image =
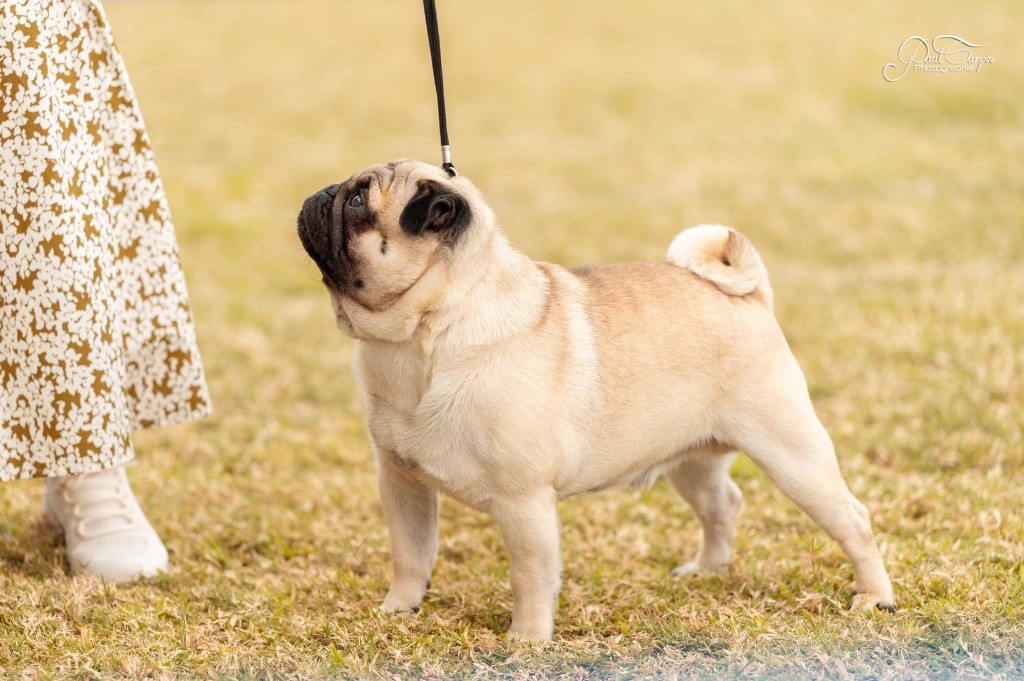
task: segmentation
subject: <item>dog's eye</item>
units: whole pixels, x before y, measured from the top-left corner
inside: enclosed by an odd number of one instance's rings
[[[364,204],[363,193],[361,189],[350,195],[347,201],[347,205],[352,208],[361,208]]]

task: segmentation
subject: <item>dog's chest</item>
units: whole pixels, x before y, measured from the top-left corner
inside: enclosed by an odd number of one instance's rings
[[[482,453],[486,450],[485,431],[474,396],[473,382],[466,372],[429,362],[416,353],[400,352],[387,348],[370,352],[362,350],[359,357],[360,377],[367,407],[368,424],[381,456],[395,456],[401,465],[426,483],[470,505],[480,506],[486,503],[486,478]]]

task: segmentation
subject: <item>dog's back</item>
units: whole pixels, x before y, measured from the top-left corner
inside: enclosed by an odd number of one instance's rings
[[[598,430],[587,471],[581,476],[580,483],[594,482],[596,486],[633,483],[686,450],[715,441],[717,413],[764,360],[789,352],[770,307],[771,294],[766,275],[750,276],[764,269],[748,241],[723,229],[724,234],[710,233],[690,242],[678,262],[637,262],[579,267],[569,272],[584,285],[585,307],[591,327],[599,374]],[[699,268],[704,259],[714,259],[720,266]],[[721,262],[722,252],[732,257],[730,266]]]

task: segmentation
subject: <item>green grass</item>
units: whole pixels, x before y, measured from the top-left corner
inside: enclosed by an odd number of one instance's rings
[[[852,489],[869,506],[901,608],[894,616],[846,614],[852,571],[838,548],[742,457],[734,474],[746,494],[735,563],[726,576],[674,582],[667,570],[696,551],[700,530],[693,515],[663,482],[646,492],[608,492],[563,503],[564,586],[552,646],[519,648],[504,640],[511,604],[506,556],[490,519],[452,503],[444,504],[440,556],[423,612],[410,620],[375,614],[389,579],[388,550],[362,412],[350,367],[352,343],[335,330],[324,291],[294,236],[294,216],[305,195],[368,164],[404,155],[436,160],[434,96],[417,2],[210,2],[109,3],[108,11],[137,88],[173,208],[217,414],[205,422],[140,434],[132,479],[173,557],[166,579],[116,589],[67,576],[59,538],[39,522],[39,481],[0,486],[0,670],[13,676],[470,677],[1024,677],[1024,528],[1020,488],[1024,463],[1024,55],[1019,38],[1024,5],[990,0],[966,6],[920,0],[902,3],[680,3],[673,0],[578,3],[446,0],[440,6],[456,164],[483,189],[514,241],[532,257],[567,264],[661,258],[675,232],[702,221],[734,224],[756,243],[772,273],[778,316],[803,367]],[[978,75],[909,74],[896,84],[882,81],[881,70],[905,37],[958,32],[997,58]]]

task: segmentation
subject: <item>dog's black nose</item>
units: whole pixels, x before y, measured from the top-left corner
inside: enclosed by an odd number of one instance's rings
[[[299,225],[317,232],[326,232],[329,228],[332,208],[338,185],[325,188],[310,196],[304,201],[299,218]]]
[[[344,247],[345,237],[341,226],[332,219],[332,211],[339,188],[339,184],[334,184],[320,190],[306,199],[301,209],[297,222],[298,234],[306,251],[316,263],[327,280],[337,283],[343,281],[344,269]]]

